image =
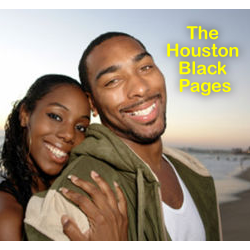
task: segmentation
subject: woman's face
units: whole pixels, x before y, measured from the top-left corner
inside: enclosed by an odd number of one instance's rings
[[[37,103],[35,109],[31,115],[27,114],[23,111],[21,113],[21,119],[26,119],[26,125],[28,129],[28,136],[27,140],[29,145],[30,157],[40,168],[45,173],[52,176],[59,174],[63,167],[67,163],[71,149],[82,142],[85,137],[85,131],[89,124],[90,120],[90,110],[89,103],[85,94],[77,87],[64,84],[66,85],[60,85],[54,89],[40,100]]]

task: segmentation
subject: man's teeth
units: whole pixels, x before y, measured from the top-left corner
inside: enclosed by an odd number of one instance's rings
[[[154,102],[151,106],[145,109],[132,112],[129,113],[130,115],[135,116],[143,116],[147,115],[151,113],[154,108],[155,110],[156,105]]]
[[[48,149],[58,158],[64,157],[68,154],[64,152],[55,147],[51,146],[53,145],[45,144]]]

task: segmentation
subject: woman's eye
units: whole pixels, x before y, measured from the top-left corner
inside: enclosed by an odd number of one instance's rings
[[[57,121],[62,121],[62,119],[59,115],[52,113],[48,113],[47,115],[52,119],[56,120]]]
[[[77,124],[76,129],[83,133],[87,132],[86,131],[86,127],[85,127],[82,125],[78,125]]]

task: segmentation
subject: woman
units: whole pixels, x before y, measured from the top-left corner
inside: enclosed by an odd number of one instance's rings
[[[90,120],[90,107],[86,96],[79,83],[75,80],[69,77],[62,75],[45,75],[34,82],[23,99],[15,104],[11,113],[8,118],[5,128],[5,140],[3,146],[1,160],[1,165],[4,166],[4,176],[5,180],[0,184],[0,240],[18,240],[25,239],[23,227],[23,220],[26,207],[29,200],[32,194],[46,190],[52,184],[54,180],[61,172],[68,160],[71,149],[85,139],[85,131],[89,124]],[[119,211],[118,205],[114,203],[114,195],[106,183],[95,172],[93,178],[99,186],[104,187],[99,189],[96,195],[107,205],[107,211],[111,205],[118,215]],[[89,237],[80,234],[75,223],[64,215],[62,222],[64,226],[64,230],[70,239],[97,239]],[[81,187],[86,191],[91,184],[78,179],[75,184]],[[76,194],[70,191],[63,190],[63,194],[73,201]],[[121,225],[121,220],[125,222],[124,218],[119,217],[119,223],[112,225],[115,232],[118,224]],[[108,196],[112,202],[108,202],[102,198]],[[82,210],[88,213],[88,209],[82,204]],[[119,189],[115,189],[119,192],[120,199],[124,199]],[[125,232],[123,225],[123,229],[118,232]],[[103,216],[110,216],[108,213]],[[125,236],[121,236],[123,240]],[[78,194],[79,201],[81,200]]]

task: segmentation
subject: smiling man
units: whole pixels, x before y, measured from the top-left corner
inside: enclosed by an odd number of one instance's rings
[[[164,77],[155,64],[151,56],[139,43],[132,39],[124,36],[118,36],[103,42],[100,46],[96,46],[86,59],[89,88],[92,94],[93,109],[99,113],[102,123],[109,128],[129,144],[132,141],[138,143],[148,143],[155,142],[165,130],[165,117],[166,95]],[[86,69],[80,69],[80,73]]]
[[[71,163],[53,185],[47,194],[40,202],[39,209],[35,209],[34,202],[30,204],[27,210],[26,219],[28,237],[33,240],[38,240],[45,236],[53,240],[63,239],[53,232],[52,228],[62,230],[60,221],[48,219],[49,211],[57,210],[61,214],[69,213],[69,201],[59,194],[59,189],[63,186],[74,190],[74,186],[67,179],[68,174],[75,175],[86,180],[91,181],[88,177],[92,169],[97,172],[113,187],[114,180],[122,188],[127,199],[127,208],[129,221],[128,234],[129,240],[219,240],[221,236],[219,214],[213,179],[204,167],[195,159],[181,151],[172,149],[163,149],[161,137],[166,127],[166,91],[164,77],[143,44],[133,37],[127,34],[115,32],[111,32],[102,35],[92,41],[84,52],[80,62],[79,69],[80,78],[88,93],[93,115],[99,114],[102,124],[94,124],[89,127],[86,140],[72,151]],[[83,232],[89,228],[89,221],[80,221],[85,215],[75,208],[74,217]],[[41,224],[31,218],[37,216],[43,218]],[[63,205],[55,209],[55,199]]]

